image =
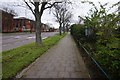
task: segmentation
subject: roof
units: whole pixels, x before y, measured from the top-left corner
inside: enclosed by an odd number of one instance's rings
[[[24,17],[14,17],[14,19],[22,19],[34,21],[34,20]]]
[[[5,11],[1,9],[0,10],[1,11],[5,13],[9,14],[13,16],[15,16],[15,15],[9,12]]]

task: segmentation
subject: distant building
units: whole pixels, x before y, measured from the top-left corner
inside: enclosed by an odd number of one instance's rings
[[[10,13],[6,12],[2,10],[1,9],[2,13],[2,32],[27,32],[25,31],[30,32],[35,32],[35,21],[27,18],[25,17],[14,17],[14,15]],[[51,28],[49,25],[42,23],[41,30],[41,32],[53,32],[54,30],[54,28]]]
[[[14,15],[10,13],[6,12],[2,10],[1,9],[2,13],[2,32],[18,32],[29,31],[33,32],[31,31],[35,31],[34,25],[34,21],[26,18],[24,17],[14,17]]]
[[[35,31],[35,22],[34,21],[24,17],[15,17],[14,20],[15,25],[15,29],[13,30],[21,32],[26,31],[32,31],[30,32]]]
[[[2,10],[1,9],[2,13],[2,32],[13,32],[14,30],[14,20],[13,19],[14,15],[10,13],[6,12]]]
[[[41,31],[44,32],[54,32],[56,30],[54,28],[50,27],[50,26],[47,22],[47,24],[42,23]]]
[[[41,30],[43,32],[48,32],[50,27],[46,24],[42,23]]]

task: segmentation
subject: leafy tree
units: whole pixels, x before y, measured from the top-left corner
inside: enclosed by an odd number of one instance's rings
[[[83,27],[92,28],[93,30],[94,35],[95,33],[96,40],[93,42],[97,45],[93,46],[92,47],[93,43],[89,42],[85,44],[84,44],[87,49],[88,49],[88,45],[89,47],[90,45],[89,50],[91,47],[94,48],[96,47],[95,52],[93,49],[91,52],[93,51],[94,53],[92,56],[95,58],[109,76],[111,78],[118,78],[120,75],[120,70],[119,65],[120,67],[120,61],[119,63],[120,58],[117,56],[120,56],[119,50],[120,48],[119,41],[120,43],[120,38],[117,36],[115,36],[119,34],[118,33],[120,25],[119,26],[120,18],[120,13],[119,15],[118,10],[112,13],[108,13],[109,10],[116,6],[118,6],[119,3],[120,5],[120,2],[119,2],[115,4],[107,10],[105,7],[106,5],[107,7],[107,3],[103,5],[100,3],[99,2],[100,9],[97,8],[93,2],[87,1],[89,4],[93,5],[93,6],[92,10],[91,8],[89,14],[82,20],[84,20],[84,24],[85,26]],[[81,33],[80,31],[79,35]],[[86,39],[85,37],[84,39]]]

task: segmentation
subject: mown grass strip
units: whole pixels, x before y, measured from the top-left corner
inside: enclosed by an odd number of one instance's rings
[[[11,78],[13,77],[20,71],[24,68],[28,66],[28,65],[34,61],[35,61],[35,59],[39,57],[44,53],[50,48],[54,45],[62,38],[67,34],[63,34],[62,36],[58,35],[53,36],[43,40],[43,46],[39,47],[40,46],[35,45],[35,43],[26,44],[26,45],[10,50],[2,52],[2,57],[3,55],[2,62],[3,78]]]

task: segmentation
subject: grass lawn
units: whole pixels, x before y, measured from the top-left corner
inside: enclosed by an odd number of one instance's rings
[[[36,59],[42,55],[44,53],[50,48],[54,45],[62,38],[67,34],[63,34],[62,36],[58,35],[53,36],[43,40],[43,46],[41,47],[38,46],[33,43],[27,44],[17,48],[10,50],[2,52],[2,66],[3,78],[11,78],[13,77],[19,72],[26,67]]]

